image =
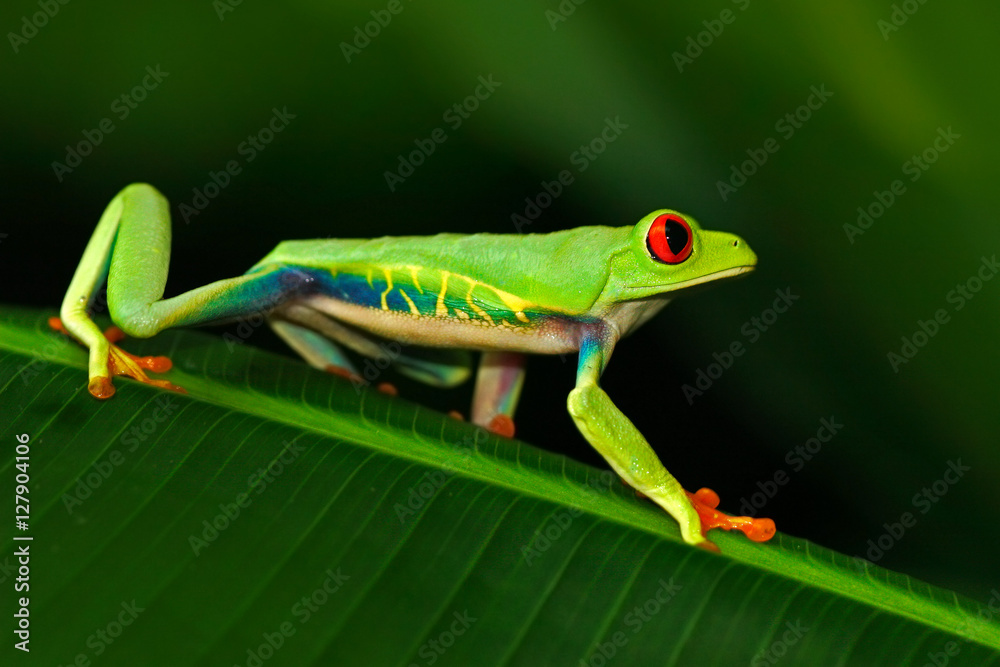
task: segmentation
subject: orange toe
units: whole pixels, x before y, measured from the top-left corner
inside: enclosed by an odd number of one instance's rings
[[[498,414],[491,421],[488,430],[503,437],[512,438],[515,432],[515,427],[512,418],[506,415]]]
[[[144,371],[159,373],[166,372],[172,368],[172,361],[164,356],[139,356],[128,353],[115,344],[125,338],[124,332],[116,326],[111,326],[103,333],[111,344],[108,362],[108,371],[117,376],[125,376],[150,385],[182,393],[187,393],[184,389],[168,381],[148,377]],[[109,378],[95,378],[91,383],[89,388],[91,394],[99,398],[105,398],[114,394],[114,389]]]
[[[352,380],[363,380],[359,376],[347,369],[342,367],[329,364],[323,369],[328,373]]]
[[[329,364],[323,369],[328,373],[344,378],[361,385],[369,386],[372,384],[359,375],[344,367]],[[387,382],[382,382],[375,386],[376,390],[384,394],[391,396],[397,396],[399,392],[397,388],[392,384]]]
[[[50,317],[48,320],[48,326],[57,332],[65,335],[69,335],[68,331],[63,324],[59,317]]]
[[[104,330],[104,335],[107,340],[112,343],[116,343],[122,341],[126,336],[124,332],[118,327],[113,325]]]
[[[138,381],[165,389],[186,393],[184,389],[168,381],[148,377],[144,371],[162,372],[172,367],[172,362],[165,357],[137,357],[122,350],[116,346],[112,344],[108,362],[108,369],[113,375],[130,377]],[[99,393],[95,393],[94,383],[103,378],[95,378],[90,387],[91,393],[99,398],[108,397],[114,393],[113,387],[110,394],[98,395],[106,392],[106,388],[97,387]],[[110,386],[110,379],[104,378],[107,382]]]
[[[769,540],[776,532],[776,527],[773,520],[765,518],[759,519],[745,516],[739,517],[728,515],[716,509],[720,501],[718,494],[707,488],[703,488],[694,493],[686,492],[702,522],[702,531],[703,535],[713,528],[720,528],[726,530],[736,529],[741,531],[752,541],[761,542]]]
[[[114,395],[115,389],[109,377],[96,377],[91,379],[88,385],[88,391],[96,398],[103,400],[109,398]]]
[[[166,372],[172,368],[172,361],[168,358],[164,356],[147,356],[141,357],[133,355],[118,348],[118,351],[129,359],[142,369],[158,373]]]

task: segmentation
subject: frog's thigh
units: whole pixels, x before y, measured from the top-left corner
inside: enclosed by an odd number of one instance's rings
[[[467,380],[471,373],[471,355],[467,350],[447,348],[433,348],[410,346],[393,341],[384,344],[387,351],[396,351],[396,357],[392,359],[399,372],[413,379],[438,387],[453,387]]]
[[[374,359],[379,368],[384,368],[387,362],[395,365],[402,374],[434,386],[449,387],[465,381],[471,373],[471,356],[466,350],[429,348],[411,346],[366,332],[352,325],[343,323],[318,310],[300,303],[284,305],[272,320],[272,326],[282,322],[297,326],[297,330],[284,326],[285,331],[275,330],[312,365],[324,369],[329,364],[350,370],[354,375],[358,373],[333,341],[361,355]],[[292,339],[286,336],[291,331]]]
[[[268,322],[273,330],[310,365],[321,370],[329,370],[331,366],[342,369],[353,375],[357,375],[357,370],[339,347],[331,340],[310,327],[284,319],[269,318]]]

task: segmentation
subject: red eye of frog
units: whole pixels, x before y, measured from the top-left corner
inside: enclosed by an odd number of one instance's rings
[[[647,234],[647,248],[654,259],[665,264],[679,264],[685,261],[691,254],[693,243],[693,236],[689,224],[681,217],[675,214],[664,214],[656,217]]]

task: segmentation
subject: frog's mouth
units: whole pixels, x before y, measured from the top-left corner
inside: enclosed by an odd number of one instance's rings
[[[755,265],[745,265],[731,268],[709,274],[673,285],[669,291],[673,291],[677,289],[681,289],[705,283],[725,279],[734,278],[753,271],[756,267]]]
[[[627,293],[640,292],[644,295],[652,295],[677,291],[712,282],[727,279],[735,278],[753,271],[757,267],[753,265],[744,265],[726,269],[694,278],[683,282],[645,286],[637,285],[626,288]]]

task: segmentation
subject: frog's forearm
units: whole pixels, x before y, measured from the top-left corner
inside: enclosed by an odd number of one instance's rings
[[[585,337],[581,346],[577,385],[568,397],[568,409],[581,433],[625,481],[630,486],[647,496],[671,514],[679,523],[683,539],[690,544],[707,546],[708,542],[702,534],[699,516],[681,485],[664,467],[646,440],[627,417],[617,408],[597,382],[615,344],[603,331],[597,330]]]
[[[582,434],[629,485],[663,507],[679,523],[683,539],[690,544],[698,545],[708,541],[701,535],[701,523],[698,515],[680,484],[661,464],[648,443],[632,423],[612,402],[604,390],[595,384],[588,384],[576,387],[569,395],[568,404],[569,411]]]

